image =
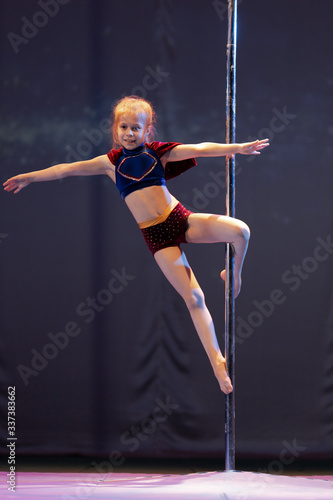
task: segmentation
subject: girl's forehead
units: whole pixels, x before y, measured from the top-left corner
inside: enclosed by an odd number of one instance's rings
[[[143,126],[144,125],[146,120],[146,116],[144,114],[140,113],[125,113],[119,116],[119,123],[125,123],[131,125],[139,125]]]

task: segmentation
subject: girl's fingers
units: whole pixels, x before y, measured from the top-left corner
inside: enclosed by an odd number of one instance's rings
[[[4,190],[8,192],[13,190],[16,189],[20,189],[18,185],[16,183],[10,182],[12,183],[8,183],[4,188]]]

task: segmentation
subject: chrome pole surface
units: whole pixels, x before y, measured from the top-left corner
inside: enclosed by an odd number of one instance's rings
[[[234,287],[234,258],[232,244],[226,244],[226,253],[225,257],[227,274],[226,281],[225,304],[225,353],[228,371],[234,388],[234,391],[226,396],[225,407],[225,470],[235,470],[235,354],[235,310]],[[228,0],[228,29],[227,52],[227,79],[226,102],[226,144],[235,143],[236,119],[236,59],[237,37],[237,0]],[[235,217],[235,158],[226,158],[226,216]]]

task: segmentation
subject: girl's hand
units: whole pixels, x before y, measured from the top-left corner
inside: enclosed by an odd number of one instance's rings
[[[4,184],[3,182],[4,190],[8,192],[14,190],[14,194],[18,193],[19,191],[30,184],[27,174],[21,174],[8,179]]]
[[[262,140],[257,140],[252,142],[240,144],[240,148],[239,152],[240,154],[249,155],[258,155],[260,154],[260,150],[265,148],[269,146],[269,139],[266,139]]]

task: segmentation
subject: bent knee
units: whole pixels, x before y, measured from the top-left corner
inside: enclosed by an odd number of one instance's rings
[[[237,239],[245,241],[247,243],[249,242],[250,238],[250,229],[248,225],[244,222],[240,220],[237,220],[237,224],[236,233],[237,231],[236,237]]]
[[[204,294],[201,289],[197,288],[195,289],[191,289],[189,294],[187,296],[183,297],[187,306],[189,310],[192,310],[205,307],[205,298]]]

